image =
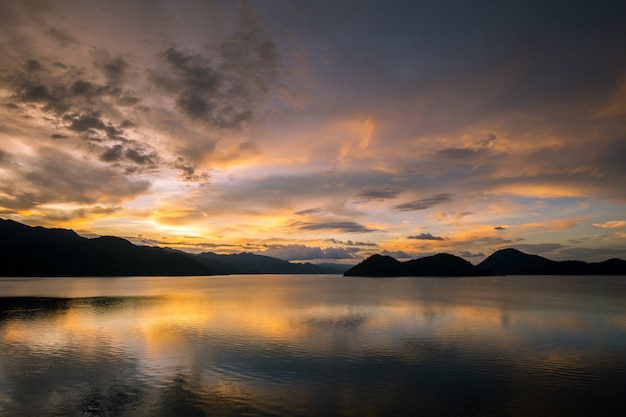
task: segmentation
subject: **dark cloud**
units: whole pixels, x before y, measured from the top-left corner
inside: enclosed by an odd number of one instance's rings
[[[86,68],[69,67],[58,62],[48,67],[35,60],[31,59],[26,61],[22,69],[14,71],[5,79],[6,85],[13,93],[12,98],[15,102],[36,105],[57,125],[64,125],[70,130],[83,133],[92,130],[100,130],[105,134],[110,137],[123,135],[123,129],[116,127],[113,121],[105,121],[109,113],[117,114],[111,111],[111,98],[117,105],[130,106],[139,103],[140,99],[134,96],[131,91],[111,84],[101,84],[88,78],[89,74],[94,75]],[[120,80],[122,75],[115,73],[116,82]],[[122,65],[114,59],[118,66]]]
[[[425,199],[419,200],[415,200],[410,202],[399,204],[394,207],[395,210],[404,211],[411,211],[424,210],[432,207],[436,205],[451,201],[451,198],[449,194],[436,194]]]
[[[122,81],[129,66],[129,65],[125,60],[120,57],[116,57],[112,59],[98,64],[109,81],[116,84]]]
[[[95,206],[90,208],[84,208],[72,210],[48,210],[46,214],[46,220],[65,221],[93,218],[97,216],[105,216],[113,214],[120,211],[121,207],[118,206],[108,207]]]
[[[335,244],[339,244],[351,246],[375,247],[379,246],[378,245],[378,244],[371,242],[364,242],[348,240],[344,241],[335,239],[327,239],[328,242]]]
[[[65,115],[64,119],[68,124],[68,129],[78,132],[85,132],[92,129],[102,130],[106,130],[107,126],[101,118],[101,114],[98,112],[93,111],[79,114],[74,113]]]
[[[313,208],[309,209],[303,210],[293,213],[297,215],[302,215],[319,214],[325,212],[325,210],[321,208]]]
[[[468,161],[473,160],[481,156],[483,150],[467,148],[446,148],[433,153],[436,158],[455,161]]]
[[[382,250],[381,254],[386,256],[390,256],[397,259],[413,259],[417,257],[415,256],[403,251],[394,251]]]
[[[89,82],[82,80],[77,80],[70,86],[70,91],[73,95],[77,96],[81,96],[92,97],[97,91],[96,86]]]
[[[49,136],[53,139],[65,139],[69,138],[69,136],[61,134],[52,134]]]
[[[516,243],[513,247],[521,251],[531,254],[537,254],[548,253],[561,250],[566,248],[566,246],[560,243],[550,243],[528,244],[522,244]]]
[[[53,148],[40,148],[37,155],[37,163],[22,167],[17,167],[14,171],[14,182],[10,184],[6,183],[0,185],[0,193],[11,197],[0,197],[0,205],[16,209],[29,209],[39,204],[52,203],[103,204],[115,204],[143,193],[149,189],[150,183],[144,180],[133,180],[108,167],[96,165],[91,161],[78,159],[71,155]]]
[[[170,47],[161,53],[163,60],[169,64],[169,71],[153,75],[152,80],[161,87],[177,95],[176,104],[179,110],[190,118],[205,121],[219,127],[228,128],[235,128],[242,127],[244,123],[251,120],[253,116],[246,102],[242,91],[238,96],[234,90],[231,96],[226,95],[226,85],[229,74],[228,74],[210,64],[208,58],[200,54],[192,54]],[[243,107],[234,104],[243,101]]]
[[[439,236],[435,236],[429,233],[420,233],[422,234],[407,237],[408,239],[423,240],[441,241],[445,240],[444,238]]]
[[[497,230],[505,230],[508,228],[501,226],[495,226],[494,229]]]
[[[120,161],[123,157],[123,146],[118,144],[107,149],[101,154],[100,159],[106,162],[113,162]]]
[[[182,158],[178,157],[171,165],[180,172],[179,178],[187,182],[206,182],[210,180],[210,176],[209,173],[201,170],[198,170],[195,166],[188,163]]]
[[[137,148],[132,148],[133,142],[128,141],[127,146],[116,144],[110,147],[105,147],[103,151],[100,155],[100,160],[109,163],[113,166],[123,168],[125,173],[129,174],[143,172],[148,172],[156,169],[160,161],[159,155],[155,152],[146,153],[143,149]]]
[[[551,259],[558,260],[570,260],[574,259],[576,260],[583,259],[590,262],[601,262],[613,258],[626,259],[626,247],[623,243],[619,246],[587,247],[565,248],[559,251],[559,253],[554,255]]]
[[[135,163],[141,165],[155,165],[157,157],[156,153],[147,154],[142,151],[137,149],[130,148],[127,149],[125,154],[126,158]]]
[[[372,229],[355,222],[347,221],[343,222],[326,222],[322,223],[302,222],[295,222],[290,225],[293,227],[295,227],[301,230],[313,231],[322,230],[331,230],[346,233],[367,233],[377,231],[376,229]]]
[[[469,251],[464,251],[457,254],[457,255],[464,258],[472,258],[476,257],[477,258],[485,257],[484,253],[480,252],[477,253],[473,253]]]
[[[25,82],[16,87],[16,94],[17,95],[13,96],[21,102],[30,103],[49,103],[57,100],[49,91],[45,85],[33,83]]]
[[[25,62],[24,67],[25,71],[28,72],[43,71],[43,67],[37,60],[31,59],[29,59]]]
[[[367,187],[360,191],[357,195],[358,198],[365,201],[374,200],[380,200],[391,199],[395,198],[403,191],[399,188],[391,186],[373,186],[371,187]]]
[[[354,254],[359,250],[356,248],[351,248],[329,247],[326,248],[314,247],[298,244],[292,244],[290,245],[268,245],[266,250],[258,253],[260,254],[290,261],[295,260],[335,259],[354,259]]]
[[[483,245],[489,247],[494,247],[501,248],[505,246],[509,246],[516,242],[523,241],[523,238],[517,239],[505,239],[500,237],[492,236],[472,236],[467,240],[467,244],[474,246],[479,245]]]
[[[13,73],[6,78],[6,82],[9,89],[13,91],[13,99],[18,102],[32,104],[39,104],[44,111],[58,115],[62,114],[68,110],[70,106],[66,101],[67,89],[63,84],[51,79],[51,72],[47,70],[36,60],[30,59],[25,62],[24,68]]]
[[[50,27],[44,32],[49,36],[59,43],[62,47],[66,47],[72,45],[78,44],[79,42],[78,40],[69,34],[65,30],[55,27]]]
[[[240,129],[257,119],[261,107],[276,89],[280,79],[282,68],[281,59],[273,42],[267,39],[253,13],[247,6],[243,5],[238,9],[235,29],[213,47],[204,52],[191,52],[175,46],[171,46],[160,53],[160,58],[166,65],[166,69],[155,69],[151,71],[151,79],[154,84],[176,97],[176,106],[180,112],[192,119],[202,121],[219,128],[230,129]]]

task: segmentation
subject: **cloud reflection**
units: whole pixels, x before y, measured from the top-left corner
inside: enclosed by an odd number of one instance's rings
[[[98,298],[88,294],[108,279],[92,279],[90,285],[61,279],[3,282],[3,288],[54,295],[72,288],[78,298],[31,297],[3,298],[0,309],[0,393],[0,410],[9,417],[27,413],[32,405],[63,414],[111,415],[186,413],[205,415],[248,413],[254,415],[330,414],[359,415],[366,409],[392,411],[391,400],[401,411],[417,406],[425,412],[440,409],[444,403],[451,415],[470,406],[485,411],[503,406],[491,394],[488,401],[479,394],[483,389],[511,396],[512,404],[530,410],[516,388],[524,390],[524,384],[536,384],[537,393],[553,389],[550,384],[567,381],[595,396],[599,386],[620,382],[624,364],[619,348],[624,338],[623,282],[608,277],[603,288],[594,285],[585,277],[571,277],[566,289],[557,276],[541,281],[540,277],[457,279],[381,279],[286,276],[233,276],[229,277],[159,279],[146,277],[116,279],[116,287],[104,286]],[[460,396],[450,404],[442,397],[444,385]],[[541,406],[556,406],[547,396]],[[411,393],[415,386],[422,386],[417,398]],[[575,398],[567,410],[577,410]],[[596,375],[607,380],[598,386]],[[127,296],[111,294],[124,290]]]

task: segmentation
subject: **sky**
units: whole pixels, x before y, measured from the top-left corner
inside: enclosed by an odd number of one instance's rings
[[[191,252],[258,253],[293,261],[356,263],[377,252],[404,260],[446,251],[476,263],[496,250],[511,247],[557,260],[574,259],[597,261],[626,256],[626,5],[623,1],[343,1],[75,0],[3,0],[0,4],[0,217],[35,226],[70,228],[87,237],[115,234],[138,244],[173,247]]]

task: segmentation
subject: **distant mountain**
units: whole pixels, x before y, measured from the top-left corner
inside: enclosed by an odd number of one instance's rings
[[[300,274],[332,274],[339,273],[336,269],[330,266],[319,265],[308,263],[293,263],[283,260],[267,256],[245,253],[222,255],[209,252],[205,252],[194,256],[195,258],[209,266],[219,267],[221,269],[230,273],[237,274],[274,273],[275,274],[287,273]]]
[[[603,262],[595,263],[588,263],[581,261],[555,261],[536,255],[530,255],[515,249],[510,248],[500,250],[495,252],[477,266],[483,269],[490,271],[497,275],[626,275],[626,261],[614,258]]]
[[[345,276],[383,277],[402,276],[479,276],[492,275],[489,272],[475,266],[469,262],[459,257],[449,254],[442,253],[435,255],[403,262],[401,262],[389,256],[374,255],[344,273]]]
[[[319,266],[312,264],[296,264],[270,257],[246,253],[231,255],[222,255],[206,253],[196,255],[167,248],[137,246],[122,238],[108,236],[89,239],[80,236],[71,230],[33,227],[9,220],[0,219],[0,276],[130,276],[163,275],[169,276],[256,273],[338,273],[336,269],[326,266]]]
[[[82,237],[71,230],[28,226],[14,221],[0,219],[0,276],[123,276],[164,275],[168,276],[265,273],[318,274],[342,274],[349,276],[454,276],[513,275],[626,275],[626,260],[612,259],[597,263],[588,263],[580,261],[553,261],[537,255],[529,255],[514,249],[499,250],[476,266],[459,257],[443,253],[437,255],[401,262],[389,256],[374,255],[354,267],[337,264],[294,263],[266,256],[249,253],[222,255],[209,252],[194,254],[168,248],[137,246],[122,238],[107,236],[90,239]]]
[[[329,274],[342,274],[348,270],[353,267],[353,265],[336,263],[319,263],[315,265],[323,268],[328,271]]]

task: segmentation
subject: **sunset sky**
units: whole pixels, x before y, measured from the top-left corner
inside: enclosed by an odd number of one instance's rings
[[[70,228],[85,236],[117,235],[139,244],[175,247],[192,252],[252,252],[294,261],[355,263],[376,252],[404,260],[440,252],[454,253],[476,264],[496,249],[511,247],[557,260],[572,259],[595,261],[626,256],[626,1],[530,1],[508,2],[462,1],[180,1],[1,0],[0,5],[0,217],[38,226]]]

